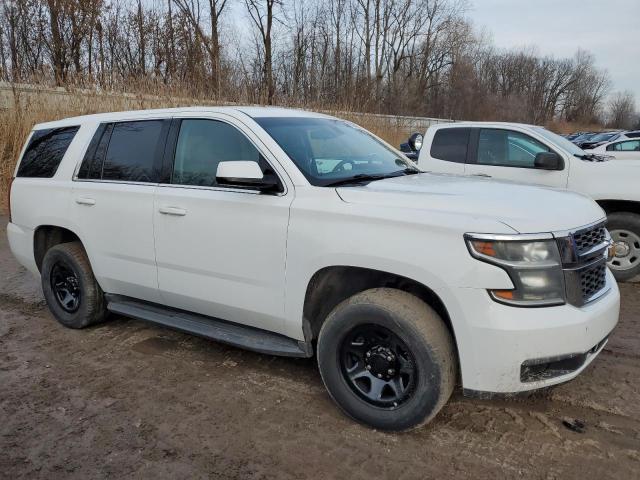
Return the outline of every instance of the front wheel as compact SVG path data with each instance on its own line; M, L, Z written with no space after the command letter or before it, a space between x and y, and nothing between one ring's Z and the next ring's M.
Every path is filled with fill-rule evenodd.
M629 212L616 212L608 215L607 227L614 242L614 257L609 263L610 268L615 277L619 281L626 281L632 279L640 274L640 215Z
M424 302L411 294L394 289L381 288L364 291L344 301L331 312L322 327L318 342L318 360L321 376L332 398L346 414L357 421L379 429L399 431L415 428L426 423L434 417L450 397L454 387L457 368L454 346L451 335L441 318Z

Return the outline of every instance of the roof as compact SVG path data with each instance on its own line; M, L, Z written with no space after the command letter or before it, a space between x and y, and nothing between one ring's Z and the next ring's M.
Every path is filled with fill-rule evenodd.
M161 109L156 109L138 110L103 113L71 117L55 121L37 124L34 129L55 128L66 126L73 126L89 122L98 122L119 121L131 119L155 118L187 113L199 114L220 113L226 113L237 116L243 114L253 118L268 117L319 117L330 118L329 116L315 112L298 109L275 107L247 106L232 106L210 107L205 106L201 107L185 107Z
M515 122L508 122L476 121L462 121L460 122L455 122L455 125L463 125L468 126L472 125L487 126L508 126L512 127L515 126L519 127L532 128L537 127L537 125Z

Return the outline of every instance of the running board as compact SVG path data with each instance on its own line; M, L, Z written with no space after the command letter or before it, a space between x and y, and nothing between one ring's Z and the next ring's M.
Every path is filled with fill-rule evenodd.
M107 309L114 313L168 327L177 330L260 353L293 357L310 357L314 354L310 343L296 340L279 334L214 318L170 308L118 295L106 294L107 304Z

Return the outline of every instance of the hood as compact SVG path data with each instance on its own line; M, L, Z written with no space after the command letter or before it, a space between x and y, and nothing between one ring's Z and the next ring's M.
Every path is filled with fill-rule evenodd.
M345 202L411 209L468 216L475 219L489 219L503 223L520 233L535 233L568 230L583 226L604 219L605 213L592 199L580 194L551 188L521 184L513 182L443 174L424 173L386 179L372 182L365 186L352 186L338 187L337 192Z

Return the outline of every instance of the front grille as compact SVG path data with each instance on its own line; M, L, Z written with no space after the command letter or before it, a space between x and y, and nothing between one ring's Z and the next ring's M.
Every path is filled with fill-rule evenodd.
M573 238L577 255L579 256L587 252L598 244L602 244L606 239L606 231L604 226L597 226L590 229L577 232L573 234Z
M585 269L580 272L580 278L582 294L583 299L585 302L601 290L606 286L606 266L603 262L594 266L591 266Z
M597 297L606 287L606 260L608 235L603 223L588 228L577 230L557 239L562 259L565 279L565 285L568 303L580 307Z

